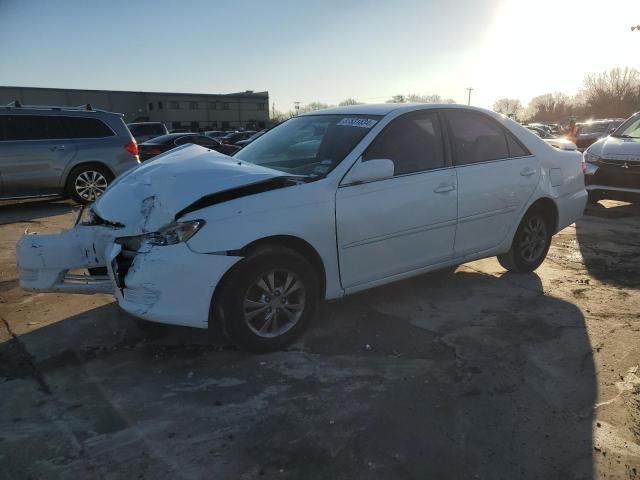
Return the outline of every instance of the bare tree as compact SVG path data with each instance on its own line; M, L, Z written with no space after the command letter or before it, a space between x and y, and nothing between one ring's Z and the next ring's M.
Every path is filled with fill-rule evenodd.
M347 98L339 103L339 106L344 106L359 105L363 103L358 101L352 98Z
M310 112L313 111L325 109L329 107L329 105L324 103L318 102L312 102L300 108L300 113Z
M520 118L522 116L524 109L519 99L502 98L495 101L493 105L493 109L494 111L510 117L516 119Z
M591 74L586 76L584 82L584 94L586 107L594 115L600 117L626 117L640 109L640 72L633 68L622 68L618 67L605 72Z
M274 123L279 123L284 121L291 117L293 113L294 112L287 112L287 113L276 110L275 109L272 113L270 121Z
M547 122L553 121L564 120L569 117L574 115L574 105L570 97L563 93L559 92L543 94L533 98L529 104L527 112L525 116L531 120Z
M456 103L455 100L449 98L444 100L439 94L428 95L412 94L408 94L406 95L395 95L386 103L446 103L451 104Z
M395 95L390 99L385 102L387 103L403 103L407 102L406 98L405 96L401 94L396 94L398 95Z

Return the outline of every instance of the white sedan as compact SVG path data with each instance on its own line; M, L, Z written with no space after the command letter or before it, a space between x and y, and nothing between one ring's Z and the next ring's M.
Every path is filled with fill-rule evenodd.
M234 344L256 352L282 349L305 329L322 299L332 299L415 275L495 255L503 267L514 272L531 272L546 258L552 235L581 217L587 199L579 152L555 149L513 121L487 110L453 105L384 104L343 107L297 116L274 128L231 157L194 145L174 149L120 177L79 219L75 228L58 235L26 235L16 244L21 286L30 290L81 293L113 293L121 307L135 316L158 322L204 328L218 320Z

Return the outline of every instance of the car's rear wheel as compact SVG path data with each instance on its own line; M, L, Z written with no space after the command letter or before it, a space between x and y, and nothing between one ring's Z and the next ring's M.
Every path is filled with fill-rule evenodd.
M255 352L267 352L279 350L287 346L301 334L316 312L319 299L318 280L312 266L301 255L290 249L274 246L266 246L253 252L235 266L226 277L220 291L216 296L213 312L217 312L227 337L239 348Z
M102 195L114 178L110 171L101 165L89 164L79 166L73 169L68 177L66 189L69 196L78 203L87 204L94 202L100 195Z
M531 272L538 268L545 259L549 249L553 232L551 223L543 210L539 208L534 208L527 213L521 222L514 237L510 250L506 253L497 257L500 264L509 271L518 273L527 272Z

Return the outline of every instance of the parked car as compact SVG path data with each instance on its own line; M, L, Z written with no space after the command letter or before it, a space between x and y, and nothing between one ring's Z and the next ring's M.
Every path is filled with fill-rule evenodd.
M526 128L541 138L545 139L554 138L553 134L549 133L549 131L543 128L531 125L526 125L525 128Z
M235 132L232 132L222 137L218 138L221 142L225 144L229 144L233 145L238 141L247 139L257 132L254 131L239 131Z
M191 133L189 129L185 128L177 128L175 129L169 130L168 134L169 133Z
M311 321L320 302L423 273L495 255L503 267L512 272L532 272L544 261L553 235L582 216L586 200L580 153L555 149L513 121L486 110L464 106L382 104L351 106L304 114L287 120L228 158L194 145L184 145L126 175L80 216L77 227L58 235L24 235L16 245L21 287L31 290L85 293L112 292L125 312L154 321L202 328L219 321L235 345L254 351L280 350L298 336ZM85 276L80 284L67 274L70 268L107 267L109 276ZM309 148L308 132L323 132L313 149ZM97 252L85 257L77 252Z
M607 136L612 131L625 121L622 119L608 119L606 120L597 120L586 122L580 124L576 141L576 145L580 151L583 151L598 140Z
M559 149L573 151L577 150L577 146L571 141L563 137L559 137L554 135L549 134L546 130L528 125L525 128L536 135L543 139L547 143L552 146Z
M234 153L240 149L233 145L226 145L221 143L217 140L202 134L192 133L174 133L161 136L138 145L140 160L145 161L179 146L187 144L196 144L229 155Z
M543 123L539 123L535 122L537 123L531 123L527 125L527 126L543 130L544 131L549 135L553 135L553 131L551 127L551 126L548 125Z
M218 139L230 133L227 131L213 130L211 131L205 131L204 134L212 138Z
M589 193L589 200L594 203L601 199L613 199L636 202L640 201L640 112L633 115L608 136L597 141L584 151L584 167L586 188Z
M23 106L16 102L9 106L0 108L0 199L11 199L37 197L69 196L79 203L91 203L103 193L114 178L139 164L137 145L120 114L93 109L89 105L81 107L57 107Z
M248 139L242 140L236 142L235 145L241 148L247 145L261 136L268 130L264 129L255 133L250 137Z
M138 122L126 124L127 126L134 137L139 144L149 140L158 136L164 135L168 133L166 126L160 122Z

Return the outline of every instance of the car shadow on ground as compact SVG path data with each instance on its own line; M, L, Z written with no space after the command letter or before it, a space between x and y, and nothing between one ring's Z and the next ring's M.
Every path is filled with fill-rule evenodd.
M45 199L15 202L11 201L0 201L0 225L16 223L39 223L38 220L42 218L47 218L53 216L66 214L75 210L79 212L82 207L70 200L60 199L55 200Z
M462 267L454 275L428 274L327 304L306 335L288 351L261 356L235 351L214 332L175 327L151 328L132 319L111 303L0 344L0 363L7 380L0 384L0 461L13 477L37 476L159 478L193 477L242 478L417 478L592 478L592 420L596 381L591 348L582 313L573 304L543 293L538 275L492 277Z
M620 202L602 201L595 204L587 206L583 217L576 221L576 238L582 258L577 260L585 266L590 276L605 283L620 287L640 288L640 205Z

